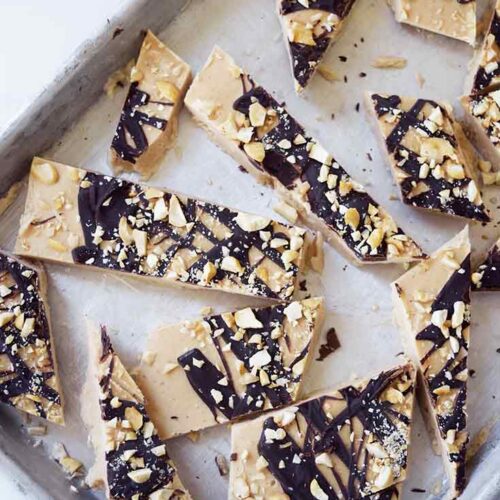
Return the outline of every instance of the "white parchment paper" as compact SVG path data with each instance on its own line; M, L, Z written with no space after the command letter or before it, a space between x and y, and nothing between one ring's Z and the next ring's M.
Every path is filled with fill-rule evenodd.
M317 75L303 99L295 95L280 27L272 0L195 0L159 36L192 66L195 73L203 64L215 43L225 49L265 87L286 102L291 113L332 152L338 161L358 180L365 184L373 195L428 252L432 252L465 226L462 220L416 211L399 202L386 160L380 151L363 104L363 92L369 90L449 100L458 110L456 98L461 95L467 64L473 52L466 44L398 25L383 1L357 0L342 36L327 56L325 63L341 76L341 82L327 82ZM219 312L264 302L210 291L189 291L163 287L89 270L47 265L50 278L50 298L53 314L53 327L66 403L66 429L50 426L44 445L49 450L53 441L63 441L71 454L89 465L93 458L79 414L79 397L87 360L86 320L107 325L116 349L130 368L137 364L147 334L157 326L198 316L202 307L209 305ZM306 276L310 294L325 296L328 311L322 339L327 328L336 327L342 347L323 362L314 362L305 381L305 392L342 385L355 377L369 376L401 361L402 344L392 323L389 283L404 271L402 266L354 267L328 246L324 274ZM500 499L499 470L500 361L499 294L473 294L473 319L469 365L475 372L469 384L469 425L472 436L488 436L486 443L470 463L470 482L463 499ZM278 199L271 190L257 185L251 177L240 172L233 160L216 148L183 110L180 122L178 146L168 153L150 184L169 188L243 210L279 218L271 209ZM46 156L65 163L111 174L105 158L125 95L124 90L111 99L104 96ZM220 477L214 459L218 453L229 459L229 430L225 427L204 431L196 443L182 437L169 443L169 450L179 468L183 480L195 499L221 499L227 496L227 478ZM410 455L410 476L405 485L405 499L438 498L444 495L441 460L432 453L429 439L417 409ZM500 189L491 186L483 193L496 221L487 227L471 223L475 261L500 234ZM24 200L22 195L1 219L0 245L11 250ZM369 65L375 57L390 55L406 57L409 65L403 70L379 70ZM426 80L421 89L416 81L417 72ZM410 491L415 488L425 489L425 494ZM338 56L348 57L343 63Z

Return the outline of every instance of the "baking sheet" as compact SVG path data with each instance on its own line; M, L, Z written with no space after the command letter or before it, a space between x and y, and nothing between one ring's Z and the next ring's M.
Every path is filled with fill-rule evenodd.
M412 210L393 198L397 192L363 106L364 90L398 93L452 101L456 109L472 49L465 44L398 25L384 2L357 0L343 35L324 61L343 78L338 82L327 82L317 75L304 99L294 93L281 31L272 0L193 0L159 36L197 71L216 42L280 100L285 100L291 113L328 148L352 175L367 186L374 197L394 215L402 227L430 253L464 227L464 221ZM66 405L67 426L63 430L51 425L43 446L50 452L53 442L63 442L71 455L91 465L93 456L79 414L79 397L86 366L87 321L107 325L116 349L129 368L137 364L147 334L157 326L198 316L202 307L209 305L217 312L250 305L262 305L263 301L208 291L192 291L167 288L89 270L47 265L50 276L53 326ZM305 392L336 386L356 376L362 378L401 361L399 334L392 325L389 283L403 272L402 266L353 267L331 248L326 246L324 274L307 274L308 290L314 295L325 295L328 312L320 344L328 327L336 327L342 347L323 362L314 361L306 378ZM469 425L472 437L489 435L486 443L471 463L471 478L463 499L491 499L500 498L499 396L500 358L496 350L500 345L498 294L473 294L473 326L469 364L476 371L469 385ZM241 174L233 160L216 148L193 122L186 110L182 112L177 147L168 153L159 171L149 183L259 214L278 217L271 209L278 199L270 189L257 185L249 175ZM111 99L104 96L46 156L70 164L109 173L106 156L125 95L124 90ZM219 453L229 458L229 429L221 427L203 432L196 444L183 437L169 442L169 449L180 470L182 479L195 499L221 499L227 496L227 478L220 477L214 459ZM440 458L432 454L430 441L417 410L410 454L410 478L406 481L404 498L441 498L447 491L441 487L443 476ZM486 227L471 225L476 260L500 234L499 187L485 188L484 197L493 211L495 222ZM12 249L24 200L23 194L1 219L0 246ZM370 67L370 61L385 54L406 57L409 65L403 70L378 70ZM416 72L425 78L423 89L417 84ZM426 489L425 493L410 492L413 488Z

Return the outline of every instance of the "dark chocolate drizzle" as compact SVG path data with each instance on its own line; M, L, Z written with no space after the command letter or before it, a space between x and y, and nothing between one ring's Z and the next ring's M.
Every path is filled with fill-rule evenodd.
M480 265L476 271L482 275L479 284L473 284L473 288L476 292L477 290L492 291L496 291L500 290L500 248L496 243L490 250L485 261Z
M291 264L289 269L285 269L280 252L266 244L261 238L258 231L249 232L242 229L234 220L238 213L226 208L189 198L182 207L187 223L193 225L189 231L183 232L164 220L154 221L153 209L144 193L145 187L124 180L98 174L87 172L84 180L90 187L80 187L78 195L78 204L85 244L72 250L74 262L141 275L160 277L165 276L173 259L182 250L188 249L196 253L197 259L186 271L186 275L180 279L189 284L211 287L227 279L237 283L253 295L288 300L290 284L299 270L295 264ZM154 270L145 270L146 256L139 256L135 245L125 246L118 233L119 222L122 217L132 220L144 221L140 229L147 232L149 240L158 244L167 238L173 241ZM256 268L267 258L290 275L290 282L277 292L272 289L256 275ZM232 256L236 257L244 268L244 272L238 276L219 268L208 286L200 283L204 265L208 262L221 261L229 248ZM232 233L228 238L219 240L203 222L203 217L208 215ZM101 238L106 241L115 241L113 249L104 251L100 245L92 243L98 226L103 233ZM201 235L213 245L208 251L201 251L195 244L196 235ZM249 253L252 248L257 248L262 255L262 259L251 265ZM126 258L119 262L118 257L121 249L126 250ZM172 194L165 192L164 196L165 202L168 206ZM275 233L271 222L265 230ZM281 237L287 237L280 232Z
M457 391L453 406L449 413L442 414L436 413L438 428L442 439L446 440L448 430L454 430L458 433L466 430L466 406L467 386L466 381L462 381L456 378L459 373L467 369L467 361L468 343L462 334L458 335L456 330L450 326L449 335L457 339L461 351L466 353L462 358L453 356L448 359L437 373L431 375L424 371L424 376L430 397L435 408L438 403L438 395L434 394L434 390L444 385L448 385L451 389ZM435 299L431 307L432 312L439 310L448 310L447 319L451 320L453 314L455 301L465 302L466 306L470 305L471 270L470 255L468 255L461 264L461 268L454 272ZM431 346L421 361L425 366L425 361L448 341L438 326L431 324L417 334L416 340L430 342ZM466 481L465 470L465 458L467 441L465 441L457 453L452 453L448 455L450 462L455 462L457 467L455 488L459 491L463 490ZM460 329L464 330L470 326L470 319L466 313Z
M318 177L322 164L308 156L307 143L312 141L303 128L263 87L253 86L247 90L244 86L242 96L233 103L234 109L248 116L250 103L257 101L266 108L271 108L276 111L278 121L276 125L260 139L265 147L266 154L262 163L251 160L255 167L275 178L288 189L293 189L297 180L307 181L310 186L307 196L313 214L318 217L332 230L340 236L352 252L360 259L364 261L383 261L387 259L387 244L384 240L373 253L370 248L364 255L360 243L353 238L354 230L346 224L343 214L338 210L332 210L332 204L325 195L328 190L327 182L319 182ZM378 203L366 192L353 190L342 196L336 187L338 203L348 208L356 208L359 212L362 223L367 219L369 206L379 207ZM347 173L335 160L330 172L338 177L338 181L345 180L352 180ZM304 136L304 143L295 145L294 140L298 134ZM289 140L291 148L283 149L279 144L284 140ZM395 234L400 235L405 234L399 227ZM289 161L291 156L295 157L295 162Z
M366 431L373 433L381 443L390 438L392 443L395 436L398 444L405 450L408 440L399 430L401 425L407 426L411 423L407 417L396 412L388 401L379 401L383 391L394 383L403 373L403 369L395 369L383 373L371 380L362 390L349 386L340 391L338 397L330 396L323 396L299 405L298 410L306 423L306 428L300 430L305 439L302 449L287 432L284 439L274 440L266 440L265 430L278 428L272 417L265 420L258 445L259 454L265 458L268 463L267 467L286 493L295 499L314 500L309 487L314 478L329 499L358 499L366 495L369 486L366 479L367 457L362 444L357 450L352 442L346 443L340 434L346 425L352 432L352 419L358 419ZM335 455L349 472L346 483L342 481L340 472L334 468L330 469L341 496L337 495L336 490L326 479L315 464L315 455L324 452ZM345 401L345 409L335 415L326 414L324 404L329 400ZM398 498L393 496L396 486L391 486L385 490L367 498L389 499ZM398 456L400 468L406 468L406 452ZM301 458L299 463L293 460L294 456ZM413 387L409 387L406 393L413 391Z
M264 405L267 401L273 409L292 402L291 393L301 377L293 374L292 367L307 355L309 348L309 343L289 366L284 366L278 340L271 338L270 332L276 326L284 324L284 305L271 307L254 310L255 317L263 324L262 328L247 328L241 341L236 339L233 331L226 323L221 315L214 316L207 318L212 330L211 337L225 371L219 369L205 357L199 349L192 349L178 357L178 362L184 369L191 386L216 418L219 411L229 420L264 409ZM282 385L273 384L263 385L259 382L248 383L244 394L240 396L236 393L223 346L229 344L233 355L242 362L248 372L252 371L249 359L260 350L257 345L248 342L251 336L259 333L263 339L264 347L272 359L264 368L270 380L282 380ZM215 401L213 391L217 391L220 401Z
M315 45L308 45L300 43L288 41L291 55L292 64L292 68L295 80L303 87L307 85L317 66L332 42L331 33L338 28L338 23L348 15L355 0L313 0L309 2L309 8L305 7L295 0L282 0L280 8L281 15L284 15L304 10L313 9L329 12L337 16L340 19L334 24L330 30L325 28L319 35L314 34Z
M159 130L165 130L168 121L151 115L139 110L150 103L150 95L143 91L139 90L137 82L133 82L130 87L112 143L112 147L123 160L133 163L146 151L149 145L144 126L149 126ZM172 103L162 102L158 104L168 106L174 105Z
M99 381L101 390L100 401L101 415L104 422L108 422L113 419L117 419L118 423L126 419L125 412L127 408L134 407L143 417L143 427L135 431L136 438L123 441L113 450L106 452L107 475L110 497L118 499L129 499L137 495L138 500L146 500L154 492L171 485L177 470L170 463L167 452L162 456L155 455L153 449L164 444L155 431L149 438L144 435L144 425L150 421L143 404L136 401L120 399L120 405L117 409L112 406L111 401L114 396L112 388L113 369L116 363L120 362L113 349L109 338L104 327L101 327L102 355L100 362L108 365L106 374ZM150 470L151 474L148 480L142 483L135 482L127 474L133 470L130 462L123 459L123 453L127 450L136 450L132 458L144 460L144 467ZM185 492L177 489L171 498L176 499L184 498Z
M42 398L42 402L34 401L37 416L47 418L47 409L54 405L61 406L61 398L57 390L46 383L55 376L54 363L47 316L44 303L40 293L40 278L35 270L0 252L0 277L10 276L14 283L10 288L11 292L0 304L0 313L14 312L15 307L19 306L26 319L35 318L35 325L32 333L23 337L12 321L0 328L0 354L8 358L12 366L11 370L5 370L0 373L0 401L12 406L16 406L15 398L27 395L36 396ZM35 364L28 366L23 358L23 351L30 346L34 346L38 343L44 343L47 359L43 368ZM7 299L13 299L12 306L7 303Z
M455 215L485 222L490 220L484 204L476 205L465 196L455 196L453 192L454 188L458 188L463 192L471 181L469 178L455 180L451 181L444 178L436 179L431 173L424 179L419 178L421 164L418 160L418 154L402 144L404 138L410 128L421 129L430 137L446 139L453 147L457 148L457 141L454 135L450 135L439 129L433 132L427 128L421 114L425 106L439 107L444 117L451 122L452 120L446 109L434 101L418 98L408 111L402 111L400 107L401 100L397 95L383 96L374 93L371 97L378 118L397 109L401 112L398 115L396 124L385 140L388 151L393 156L398 168L408 176L399 183L404 203L415 207L438 210L449 215ZM420 183L424 184L428 190L416 196L412 195L415 185ZM450 196L445 199L439 193L446 190L450 190Z
M485 66L480 66L475 75L471 92L472 94L481 93L488 90L491 86L499 83L500 71L500 64L498 64L496 69L487 73ZM492 33L495 39L494 45L500 46L500 18L497 13L495 8L489 30L486 35L487 36Z

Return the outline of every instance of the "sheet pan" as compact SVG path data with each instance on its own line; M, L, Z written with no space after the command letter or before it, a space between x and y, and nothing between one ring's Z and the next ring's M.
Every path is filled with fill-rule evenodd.
M385 2L372 0L358 0L341 38L325 61L342 79L330 83L317 76L303 99L295 95L273 0L219 0L165 1L141 1L118 16L98 39L89 43L92 50L76 55L74 63L34 107L35 122L28 116L21 117L0 143L4 174L0 184L0 193L25 174L30 156L55 143L44 155L74 165L111 173L105 158L124 97L123 90L110 99L100 93L107 74L126 61L139 45L140 30L149 26L196 71L202 66L214 44L219 44L280 100L286 101L291 112L327 147L355 178L367 185L374 197L391 211L401 225L430 253L464 227L464 221L414 211L395 199L396 189L363 105L363 91L371 90L450 100L458 111L456 98L461 94L466 68L473 51L464 44L397 25ZM26 420L9 408L1 408L0 446L9 467L20 467L19 483L37 498L68 498L69 484L49 457L54 442L63 442L70 454L91 465L92 455L79 413L79 397L87 362L86 344L87 322L107 324L116 349L130 368L136 365L148 333L157 326L198 316L202 307L209 305L219 312L264 302L210 291L189 291L163 287L83 269L74 269L48 264L54 334L65 396L67 426L63 429L51 426L41 445L35 448L25 432ZM401 362L402 345L392 323L389 283L404 271L403 266L354 267L331 248L326 247L324 274L309 273L306 277L309 294L325 296L328 312L320 344L328 327L336 327L342 348L322 362L315 361L306 379L305 392L338 385ZM497 294L474 294L472 345L469 360L474 373L469 386L469 424L474 443L485 442L470 461L470 482L463 499L491 500L500 498L500 424L500 395L498 389L500 362L499 298ZM250 176L240 172L233 160L216 148L183 110L180 121L178 142L150 183L275 218L272 208L278 199L270 189L257 185ZM220 477L214 458L221 453L229 460L229 429L221 427L202 432L197 443L183 437L169 442L169 449L194 499L221 499L227 496L227 478ZM411 471L405 486L404 499L435 499L445 497L440 459L432 454L430 441L417 410L410 455ZM487 227L471 224L475 262L500 234L500 190L493 187L485 189L485 197L494 212L495 222ZM0 246L12 249L24 200L24 189L0 220ZM382 70L371 68L370 61L381 55L397 55L409 59L405 70ZM116 26L126 28L115 42L109 39ZM75 94L76 74L86 81L79 94ZM102 497L99 493L83 491L81 497ZM417 84L417 72L426 80L422 88ZM425 493L411 492L414 488L425 489Z

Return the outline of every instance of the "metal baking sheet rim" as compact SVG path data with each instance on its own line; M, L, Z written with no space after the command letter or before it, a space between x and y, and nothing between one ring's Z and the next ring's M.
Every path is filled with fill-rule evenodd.
M117 14L93 40L88 41L77 51L72 59L55 79L53 83L43 91L29 108L20 114L0 137L0 155L2 159L3 175L0 184L0 197L6 194L11 186L22 179L27 172L32 157L50 148L90 106L101 92L107 78L111 72L124 64L136 51L141 38L141 31L147 27L157 32L163 29L189 4L189 0L137 0L134 4ZM51 498L64 500L68 498L68 481L54 461L46 460L46 452L32 446L9 413L0 407L0 468L15 477L19 490L29 497L40 499ZM500 499L500 447L485 443L472 461L472 468L475 462L486 462L488 473L470 477L469 487L481 492L476 498L483 500ZM74 498L97 498L91 491L80 491ZM491 443L498 442L499 430L497 425L495 432L490 435ZM114 39L113 34L116 28L123 28L123 32ZM81 98L75 101L75 88Z
M117 13L94 39L86 41L48 87L41 92L31 105L16 117L0 137L0 156L2 160L2 178L0 182L0 198L7 197L10 189L14 184L21 182L27 173L32 157L50 148L77 120L95 101L102 92L103 86L111 72L122 66L135 55L142 39L141 32L147 28L155 32L163 29L189 4L189 0L137 0L121 12ZM0 468L9 476L14 477L17 489L28 498L64 500L68 498L68 480L55 462L47 459L47 454L41 449L34 448L27 440L18 425L4 409L0 408ZM97 498L91 491L80 491L74 498ZM113 36L117 28L123 29L118 36ZM80 98L75 100L75 89Z

